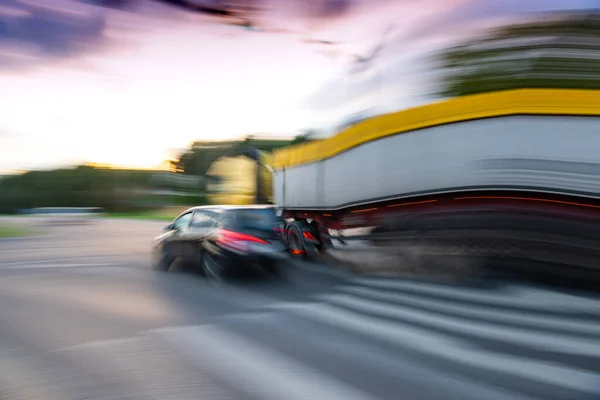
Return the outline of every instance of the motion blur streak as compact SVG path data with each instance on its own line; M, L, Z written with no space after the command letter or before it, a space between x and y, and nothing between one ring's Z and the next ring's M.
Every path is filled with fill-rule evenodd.
M130 399L293 400L592 400L600 394L600 0L0 0L0 400Z
M455 198L455 200L476 200L485 199L508 200L535 201L562 204L571 205L581 207L585 207L600 208L600 206L598 206L587 204L578 203L561 201L555 200L546 199L526 198L522 197L496 196L498 197L490 196L469 196L463 197Z

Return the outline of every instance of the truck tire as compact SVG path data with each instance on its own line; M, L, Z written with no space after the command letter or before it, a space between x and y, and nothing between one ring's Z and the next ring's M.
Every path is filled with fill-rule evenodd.
M305 232L310 232L318 241L320 236L317 230L311 225L301 220L299 221L295 221L288 225L287 232L287 240L290 253L293 257L312 258L316 257L319 253L320 249L320 243L315 243L311 240L305 239Z
M313 231L313 235L318 239L319 243L315 246L317 253L321 253L325 251L325 249L332 247L332 241L328 233L327 229L323 228L322 230L319 225L316 221L312 221L309 225Z
M286 236L289 251L292 257L301 258L305 258L307 254L306 247L303 238L302 232L297 221L295 221L288 226Z

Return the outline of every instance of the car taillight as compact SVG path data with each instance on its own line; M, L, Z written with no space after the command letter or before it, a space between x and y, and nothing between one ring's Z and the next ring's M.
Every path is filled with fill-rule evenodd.
M226 230L220 230L217 239L217 243L222 246L231 248L235 250L242 251L246 251L248 243L269 244L269 242L254 236L237 232Z

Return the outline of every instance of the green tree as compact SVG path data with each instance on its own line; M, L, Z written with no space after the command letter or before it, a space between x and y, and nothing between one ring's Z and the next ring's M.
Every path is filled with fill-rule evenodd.
M600 89L600 14L595 12L562 14L553 18L511 25L493 30L483 37L477 38L448 49L435 56L440 65L442 74L441 85L437 94L446 97L460 96L495 91L522 88L549 88Z
M265 139L257 138L251 135L242 140L218 142L195 142L185 151L181 155L178 160L173 161L172 165L177 172L185 174L202 176L206 174L212 162L221 156L238 154L245 149L251 147L255 148L261 151L270 152L276 149L290 145L292 140Z
M43 171L32 171L19 175L10 176L3 179L2 184L2 196L0 196L0 213L14 213L21 209L40 207L101 207L111 211L118 211L123 207L144 207L143 203L131 198L136 193L129 189L136 188L152 188L151 181L153 172L147 171L102 169L88 166L80 166L75 168ZM128 200L126 205L123 199Z

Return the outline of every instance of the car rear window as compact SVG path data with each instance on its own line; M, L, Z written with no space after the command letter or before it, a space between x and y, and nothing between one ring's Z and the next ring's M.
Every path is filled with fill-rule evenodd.
M249 229L266 229L271 230L278 225L279 221L278 217L276 215L275 209L271 208L266 208L264 209L250 209L236 210L235 215L236 225L242 228Z

